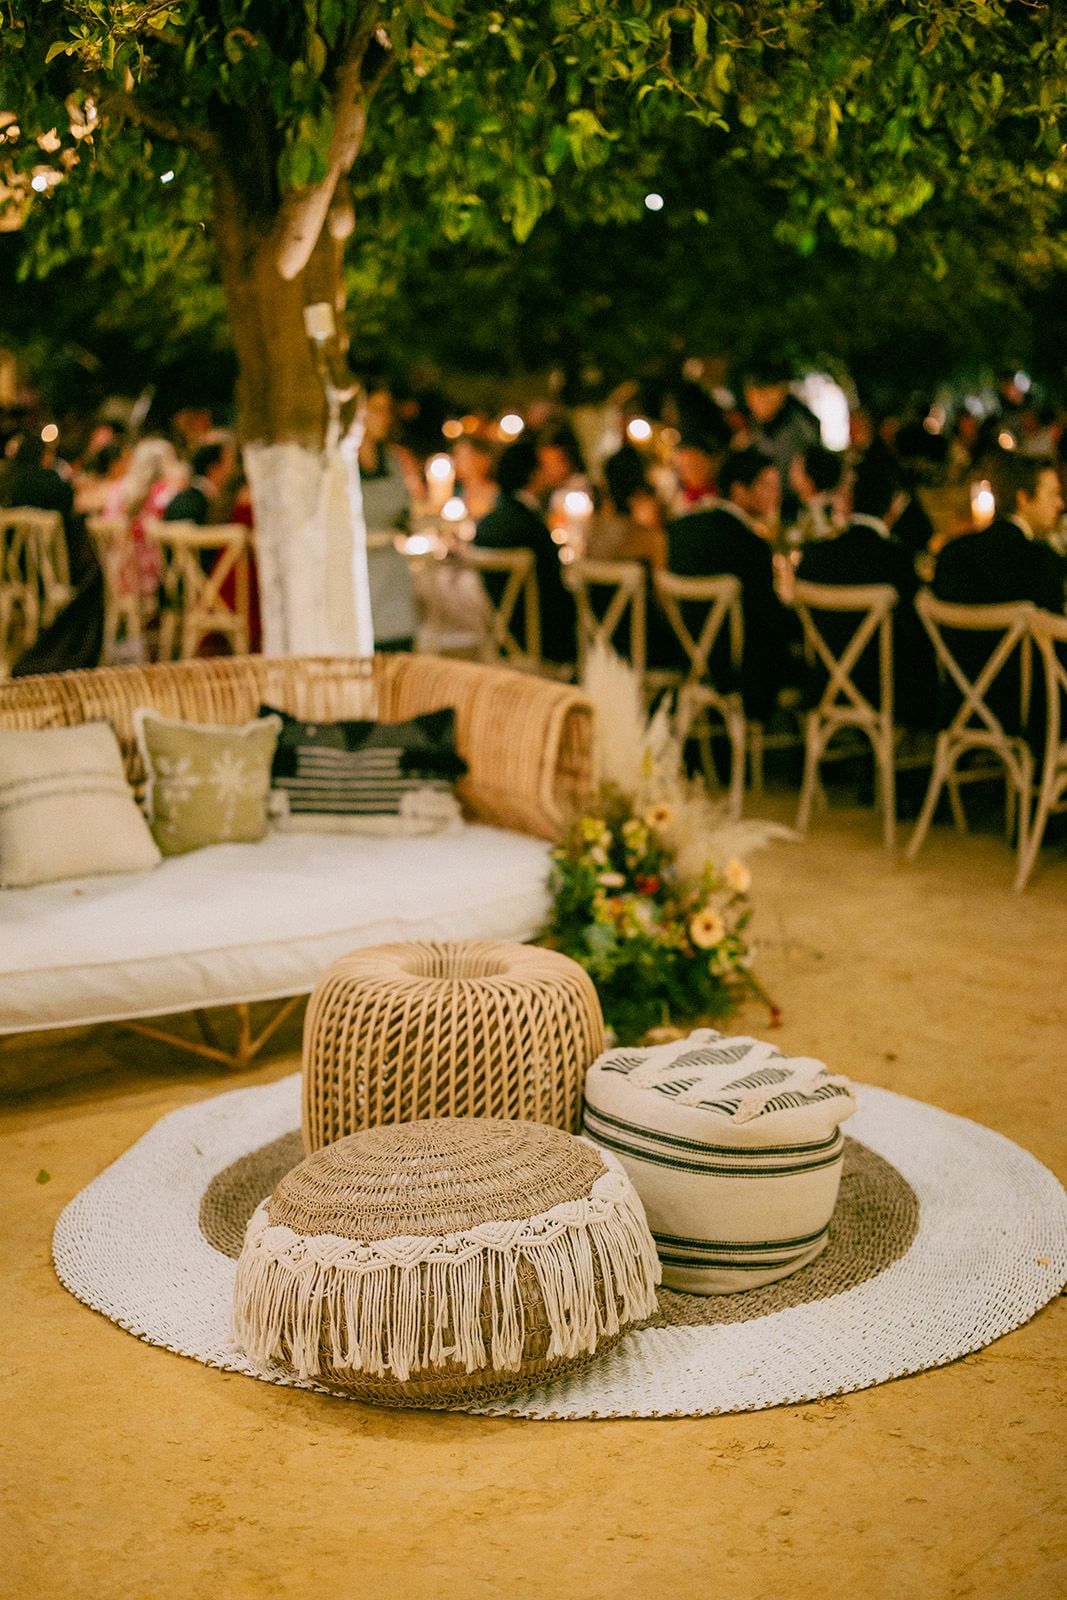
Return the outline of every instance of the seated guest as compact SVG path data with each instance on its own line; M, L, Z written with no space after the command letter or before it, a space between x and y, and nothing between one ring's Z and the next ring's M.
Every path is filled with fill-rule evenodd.
M633 447L625 447L604 462L605 495L591 523L586 544L586 554L590 559L612 561L643 561L653 568L666 567L666 541L659 504L647 478L641 456Z
M984 529L957 537L944 546L938 557L932 589L940 599L957 604L984 605L1029 601L1042 609L1061 615L1064 609L1067 560L1044 542L1056 525L1064 506L1057 471L1049 459L1002 450L990 459L987 469L996 507L995 519ZM989 704L1011 734L1024 731L1020 716L1019 667L1017 657L1000 673L989 694ZM996 643L996 636L953 633L945 640L973 682ZM1042 674L1034 675L1030 735L1039 743L1043 733ZM958 693L950 692L945 712L959 703Z
M852 491L852 514L843 532L804 548L796 575L802 581L833 586L890 585L899 597L893 616L894 669L894 719L908 727L930 727L937 709L937 682L931 646L913 606L918 584L911 552L891 534L886 519L896 491L893 476L877 463L866 471L861 467ZM858 689L876 706L881 695L877 635L867 646L851 675ZM822 612L815 620L834 655L841 656L857 627L856 616ZM808 690L816 698L825 683L825 670L817 663Z
M572 490L590 491L590 485L578 438L567 422L557 421L546 428L538 437L536 447L538 463L537 487L541 510L551 519L565 517L564 496Z
M789 543L799 545L833 537L840 527L840 504L845 462L843 456L818 444L811 444L795 456L789 471L789 482L800 503L800 511L789 532Z
M747 717L765 722L773 709L784 671L786 647L786 617L774 591L772 546L759 530L759 522L774 522L780 494L780 476L774 463L760 450L752 447L728 453L719 470L720 500L713 509L698 510L672 520L667 527L668 569L682 576L734 575L741 580L744 641L740 685ZM711 664L711 676L718 686L726 687L724 675L728 661L728 641L724 629Z
M1062 614L1067 563L1045 541L1055 527L1064 506L1056 468L1050 459L1022 455L1014 451L1000 451L989 462L988 473L996 509L994 520L984 529L960 536L943 547L938 559L932 588L942 600L965 604L992 604L1028 600L1043 609Z
M477 522L493 508L499 491L494 476L495 447L486 439L475 435L461 437L453 447L452 456L456 477L455 493L463 498L470 518Z
M673 453L673 464L679 484L672 508L677 516L716 506L719 498L717 474L727 447L727 439L709 431L698 431L690 427L683 430Z
M45 444L38 435L24 434L19 442L6 477L4 487L4 500L9 507L23 507L58 512L66 523L72 514L74 497L72 487L56 469L56 452L54 446Z
M493 550L527 548L534 552L539 594L542 656L558 664L573 661L576 647L574 598L564 585L558 549L540 512L537 491L540 480L538 446L525 435L504 450L497 465L498 500L492 510L478 522L474 542L480 547ZM514 614L512 632L523 643L523 621L521 604ZM504 586L503 577L489 574L489 589L497 599Z
M189 521L203 526L213 520L212 514L233 473L236 462L236 452L232 442L220 440L200 446L192 457L192 482L172 496L163 513L163 521Z

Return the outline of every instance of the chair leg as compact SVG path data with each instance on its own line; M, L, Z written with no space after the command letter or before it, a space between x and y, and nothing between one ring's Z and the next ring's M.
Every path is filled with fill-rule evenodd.
M1050 770L1043 780L1034 819L1028 830L1026 840L1020 847L1018 864L1013 886L1016 892L1021 892L1026 886L1035 865L1051 810L1054 803L1055 789L1054 773Z
M817 717L814 713L810 713L807 719L805 729L805 755L804 770L796 821L796 827L799 832L806 833L809 829L812 806L818 781L818 771L820 755L820 741Z
M742 715L730 720L727 727L731 748L731 766L729 796L729 808L731 818L737 820L743 811L746 744L746 725Z
M751 768L751 787L754 794L762 795L764 791L764 731L761 724L754 723L749 725L748 739Z
M963 806L958 777L954 766L947 778L950 805L956 830L965 834L969 831L966 815Z
M941 791L947 781L952 782L953 770L948 750L947 737L941 733L937 740L931 778L919 817L906 850L906 858L910 860L915 858L927 835Z
M879 771L879 787L883 818L883 836L886 849L892 851L895 847L896 815L896 795L893 730L891 725L883 734L875 752Z

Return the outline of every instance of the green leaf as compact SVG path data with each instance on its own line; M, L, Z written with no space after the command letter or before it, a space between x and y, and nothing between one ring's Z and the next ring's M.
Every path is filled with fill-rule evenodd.
M36 1183L40 1185L46 1184L50 1181L51 1175L44 1169L40 1169L36 1178Z

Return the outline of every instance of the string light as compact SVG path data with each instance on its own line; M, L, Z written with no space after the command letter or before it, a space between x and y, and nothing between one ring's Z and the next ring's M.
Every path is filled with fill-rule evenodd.
M651 438L653 430L649 421L642 417L636 417L631 419L627 426L626 431L630 440L636 444L645 443Z
M515 413L507 413L500 419L499 426L501 432L511 438L515 438L524 430L525 424L521 416Z
M41 430L41 441L47 444L53 443L59 438L59 431L58 426L53 423L47 425Z
M449 456L441 454L432 458L428 464L427 469L428 476L439 483L447 480L453 475L453 466Z
M457 419L449 419L444 422L442 426L442 432L445 437L449 439L457 439L463 435L463 427L462 422Z
M644 202L646 209L652 212L660 212L664 207L665 202L663 196L655 192L651 192L645 195Z
M570 490L564 496L564 507L569 516L576 518L588 517L593 511L593 503L591 497L583 490Z
M465 519L467 515L467 508L465 503L460 497L456 496L447 500L442 508L441 514L444 520L451 522L459 522Z
M31 187L35 192L40 193L44 192L48 187L48 178L42 173L38 173L31 178Z
M160 180L161 184L169 184L175 177L175 173L173 170L169 170L161 175Z

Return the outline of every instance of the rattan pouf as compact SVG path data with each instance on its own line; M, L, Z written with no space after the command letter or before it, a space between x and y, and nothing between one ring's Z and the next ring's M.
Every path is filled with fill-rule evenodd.
M368 1401L397 1406L435 1406L520 1392L587 1365L630 1326L655 1311L659 1265L640 1203L622 1168L582 1140L544 1125L487 1119L439 1119L369 1129L318 1151L289 1172L249 1221L234 1286L234 1336L254 1365L284 1371Z
M561 954L511 942L396 943L354 951L331 965L310 998L305 1022L303 1056L303 1133L309 1153L363 1128L441 1116L498 1117L537 1121L575 1132L580 1124L584 1073L604 1046L603 1018L594 986L581 966Z

